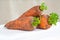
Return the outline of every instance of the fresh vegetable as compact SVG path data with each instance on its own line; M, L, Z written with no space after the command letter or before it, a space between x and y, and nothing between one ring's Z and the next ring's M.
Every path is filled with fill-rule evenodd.
M40 6L40 10L43 11L43 10L47 10L47 7L45 3L43 2Z
M33 17L29 16L30 17L25 17L19 20L14 20L9 22L4 26L9 29L22 30L31 31L35 29L31 24Z
M48 15L41 15L40 18L40 24L38 26L39 29L46 29L50 28L50 25L48 23Z
M42 14L42 13L40 9L38 8L41 6L37 5L39 6L35 6L31 8L22 14L18 19L25 17L34 16L32 17L39 16Z
M39 18L35 17L33 19L32 26L37 27L35 26L39 26L37 25L41 23L40 22Z
M55 26L59 18L58 14L54 12L53 11L50 15L49 20L48 18L49 24L54 24Z
M35 18L38 17L40 16L42 12L39 8L41 6L37 5L39 6L35 6L23 13L23 15L22 15L18 18L15 20L8 22L5 26L6 28L11 29L21 30L25 30L29 31L30 30L34 30L40 22L39 18ZM32 20L33 19L33 22L31 22ZM32 18L33 16L34 18ZM32 23L32 24L31 25L31 23Z

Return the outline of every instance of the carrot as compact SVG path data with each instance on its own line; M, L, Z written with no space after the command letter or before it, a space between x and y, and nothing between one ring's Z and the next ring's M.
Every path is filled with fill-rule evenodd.
M30 31L35 29L39 23L39 19L31 16L30 17L26 17L19 19L21 20L16 20L8 22L5 26L6 27L9 29L13 29L20 30L25 30ZM36 21L36 19L37 19L37 20ZM33 25L33 23L34 23L34 24Z
M40 18L40 25L37 27L41 29L46 29L50 28L50 27L53 23L55 26L58 21L59 17L57 13L56 12L52 12L52 13L49 14L51 15L41 15Z
M41 5L39 5L35 6L28 10L19 17L18 19L25 17L32 16L36 16L34 17L38 16L39 17L42 13L42 11L47 10L47 7L45 3L43 3L45 2L41 3Z
M40 23L39 18L33 18L33 17L39 17L41 15L43 10L46 10L47 8L43 2L40 6L35 6L25 12L25 13L23 13L23 15L20 16L18 19L8 22L5 26L6 27L10 29L17 29L17 30L28 30L29 32L30 30L34 30L36 27L33 26L37 26ZM43 22L43 20L41 20L42 22L41 22L41 26L43 24L44 27L44 24L42 22ZM34 21L32 21L32 18ZM31 17L31 16L33 16ZM42 18L43 19L43 18Z
M38 28L42 29L46 29L50 28L50 24L48 22L48 16L46 15L41 15L40 19L40 23L38 27Z
M33 7L21 15L18 19L25 17L32 16L40 16L42 12L41 11L39 8L41 6L35 6Z
M31 24L32 18L34 17L26 17L19 20L16 20L8 22L5 26L6 27L9 29L13 29L20 30L28 30L29 31L34 29L34 28Z

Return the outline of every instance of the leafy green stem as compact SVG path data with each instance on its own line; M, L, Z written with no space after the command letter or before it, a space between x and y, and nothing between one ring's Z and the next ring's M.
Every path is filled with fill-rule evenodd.
M47 5L43 2L42 4L41 2L40 9L41 11L46 10L47 10Z
M32 26L36 26L34 27L39 26L37 25L41 23L40 22L39 18L35 17L33 19Z
M57 22L59 18L60 17L56 14L58 13L52 12L50 15L49 20L48 18L49 24L52 24L56 25Z

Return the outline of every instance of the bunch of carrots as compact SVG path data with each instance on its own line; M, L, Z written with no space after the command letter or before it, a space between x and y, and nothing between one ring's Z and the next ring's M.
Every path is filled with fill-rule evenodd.
M23 13L23 15L22 15L18 18L12 21L10 21L4 26L9 29L24 30L29 31L33 30L37 28L42 29L46 29L50 28L53 23L55 26L59 18L57 14L58 13L53 12L49 14L51 15L47 15L43 14L43 11L48 9L47 8L47 7L45 3L44 2L39 6L40 5L35 6Z

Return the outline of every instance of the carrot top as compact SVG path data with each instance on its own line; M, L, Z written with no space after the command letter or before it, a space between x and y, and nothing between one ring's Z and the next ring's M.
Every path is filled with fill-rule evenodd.
M52 24L56 25L57 22L59 18L60 17L56 14L58 13L52 12L50 15L49 20L48 18L49 24Z
M35 27L39 24L40 24L40 22L39 18L35 17L33 19L32 26L36 26Z
M43 2L42 4L41 2L40 9L41 11L46 10L47 10L47 5Z

